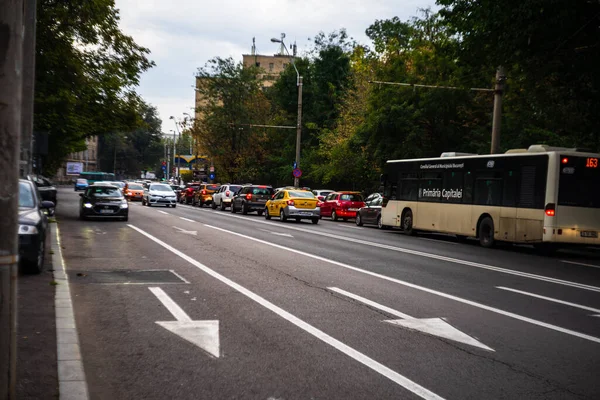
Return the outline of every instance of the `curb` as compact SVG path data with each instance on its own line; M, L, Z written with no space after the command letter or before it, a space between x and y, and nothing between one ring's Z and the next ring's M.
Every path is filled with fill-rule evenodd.
M57 339L57 356L59 391L59 400L89 400L89 395L82 360L70 291L68 278L60 244L60 234L58 224L51 224L52 232L52 239L51 248L54 253L53 260L54 280L58 283L55 288L55 308Z

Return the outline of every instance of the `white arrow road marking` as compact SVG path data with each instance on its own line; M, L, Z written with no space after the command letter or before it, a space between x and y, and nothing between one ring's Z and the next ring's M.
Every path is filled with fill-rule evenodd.
M149 287L149 289L171 313L175 317L177 321L156 321L157 324L195 345L199 347L211 355L217 358L220 356L219 331L219 320L193 321L160 287Z
M504 287L497 286L496 288L521 294L537 298L553 302L566 305L573 307L578 308L596 313L599 315L589 315L595 317L600 317L600 310L594 308L581 305L573 303L552 298L523 291L515 289Z
M318 339L329 345L369 368L394 382L420 397L429 400L444 400L440 396L380 363L318 329L235 282L204 265L196 260L166 243L133 225L128 224L128 226L158 244L175 254L206 273L216 279L237 291Z
M329 290L336 292L400 318L399 320L385 320L385 322L422 332L430 335L440 337L469 345L493 352L494 350L450 325L441 318L416 318L357 295L335 287L328 287Z
M281 236L294 238L293 237L291 234L285 233L276 232L268 230L262 229L259 230L270 233L274 235L276 235Z
M157 209L158 212L164 214L168 215L170 214L164 211L158 210Z
M181 233L188 234L190 235L197 236L197 231L190 231L174 226L172 227L176 229Z
M438 296L449 299L511 318L556 331L597 343L600 343L600 338L578 332L540 321L514 313L489 306L432 289L366 270L333 260L272 243L235 232L203 223L204 226L230 234L241 237L283 250L298 254L335 265L361 273L375 277ZM132 225L127 225L141 232L143 232Z
M190 222L195 222L194 220L187 218L183 217L179 217L180 219Z

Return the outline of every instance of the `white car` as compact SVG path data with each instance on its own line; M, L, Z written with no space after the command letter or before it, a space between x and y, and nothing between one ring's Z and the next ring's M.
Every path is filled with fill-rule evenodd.
M316 190L312 190L312 193L321 201L323 201L327 195L333 192L334 192L334 190L324 189L320 189Z
M216 209L218 207L223 211L228 207L230 207L233 197L239 192L243 185L234 185L226 184L221 186L219 190L212 195L213 200L211 204L212 209Z
M148 187L144 189L142 200L142 205L148 206L157 205L163 205L167 207L172 206L174 209L176 206L177 198L175 193L170 186L166 184L157 183L151 183Z

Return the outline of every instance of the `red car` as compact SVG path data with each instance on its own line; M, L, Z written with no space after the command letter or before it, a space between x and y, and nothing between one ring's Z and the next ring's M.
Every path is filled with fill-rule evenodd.
M184 189L180 192L178 201L180 202L178 203L192 204L194 199L195 194L200 188L201 183L197 182L191 182L187 184L186 184Z
M340 192L334 192L329 194L321 204L321 216L330 217L334 222L341 218L344 221L350 218L355 218L358 210L365 205L362 195L357 192L344 191Z

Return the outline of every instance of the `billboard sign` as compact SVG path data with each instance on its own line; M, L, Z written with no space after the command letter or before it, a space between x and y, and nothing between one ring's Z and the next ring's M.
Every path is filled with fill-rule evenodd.
M82 171L83 173L83 163L81 162L67 162L66 165L66 175L79 175Z

